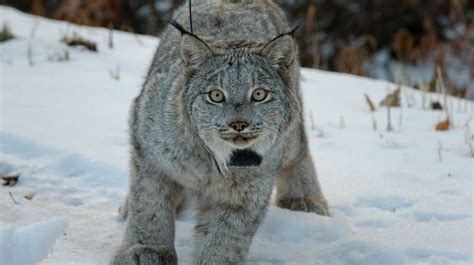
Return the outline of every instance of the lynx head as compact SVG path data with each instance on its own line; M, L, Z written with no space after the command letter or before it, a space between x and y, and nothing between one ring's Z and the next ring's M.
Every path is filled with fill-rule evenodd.
M193 127L206 146L213 154L221 170L229 167L258 166L264 159L272 159L270 151L280 136L292 126L293 121L299 117L300 105L293 79L298 78L291 76L295 67L296 47L292 34L282 34L268 43L232 42L224 41L208 44L192 34L183 34L180 45L181 57L186 78L185 100L189 117Z

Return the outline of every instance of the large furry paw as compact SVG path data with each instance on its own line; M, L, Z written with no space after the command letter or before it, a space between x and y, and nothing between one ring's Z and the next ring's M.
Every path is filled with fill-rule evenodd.
M175 250L170 250L169 248L141 245L138 244L134 246L123 252L119 250L115 255L111 263L113 265L173 265L177 264L177 256Z
M282 198L277 201L277 205L278 207L295 211L309 212L313 212L319 215L330 216L329 208L325 199L321 197L317 198L305 197L307 198Z

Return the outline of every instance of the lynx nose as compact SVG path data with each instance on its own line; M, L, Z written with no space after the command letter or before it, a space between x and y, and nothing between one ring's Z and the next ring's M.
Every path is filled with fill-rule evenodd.
M243 131L247 126L248 128L248 124L246 122L242 121L236 121L229 124L229 126L233 128L235 131L239 132Z

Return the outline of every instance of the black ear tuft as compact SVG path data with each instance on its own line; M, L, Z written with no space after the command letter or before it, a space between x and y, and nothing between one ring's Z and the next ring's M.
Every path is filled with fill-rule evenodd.
M161 18L159 19L167 23L172 26L176 29L181 32L182 36L183 35L187 33L190 33L184 29L177 21L173 20L165 19L166 18Z
M299 28L304 24L301 22L296 25L291 31L279 35L266 44L261 51L262 55L266 57L274 67L278 68L282 66L289 67L294 61L296 54L296 44L294 40L294 35Z
M290 36L294 37L295 33L301 28L304 23L304 22L301 21L297 23L290 32L286 33L287 34L292 35Z
M182 60L186 67L192 69L196 69L203 63L213 55L212 51L206 43L192 35L187 34L182 37L180 45L180 51Z
M214 54L210 47L201 39L192 33L184 29L178 22L172 20L162 19L182 33L182 38L180 44L180 49L181 57L185 66L191 69L196 69L204 62Z

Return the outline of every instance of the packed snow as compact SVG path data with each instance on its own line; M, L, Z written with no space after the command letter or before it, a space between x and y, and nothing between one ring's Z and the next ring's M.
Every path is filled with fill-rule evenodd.
M158 42L157 38L113 31L113 48L109 48L109 30L75 25L28 15L7 7L0 7L0 25L7 22L16 38L0 44L0 176L21 174L16 186L0 186L0 264L106 264L120 242L124 225L119 220L117 210L128 188L128 151L127 120L130 103L138 92ZM394 84L348 75L303 69L302 82L307 132L323 190L331 207L332 217L323 217L310 213L294 212L271 206L253 241L248 258L250 264L473 264L473 185L474 165L469 144L473 145L473 102L448 97L452 128L444 132L435 131L436 124L446 118L444 111L433 111L428 107L430 100L443 102L442 95L424 94L407 87L402 88L402 107L390 109L393 131L387 131L387 109L379 107L375 113L370 112L364 94L377 103L396 88ZM175 242L180 264L192 263L193 208L178 217ZM60 42L61 37L75 35L97 42L98 53L67 46Z

